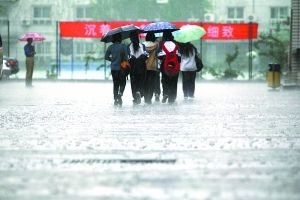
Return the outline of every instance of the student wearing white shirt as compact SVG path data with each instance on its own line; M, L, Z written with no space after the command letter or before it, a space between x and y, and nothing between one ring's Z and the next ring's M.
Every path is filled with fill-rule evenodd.
M194 98L195 86L195 82L197 70L195 59L195 57L197 54L197 50L195 46L191 43L189 42L187 43L181 43L180 45L181 61L180 66L180 70L182 74L182 86L184 97L185 99L190 98Z
M144 45L140 43L138 32L132 32L130 38L131 42L128 47L129 58L129 62L131 67L130 76L131 86L133 99L133 103L135 104L139 104L141 103L141 99L144 95L144 89L146 70L146 63L147 55L146 50Z

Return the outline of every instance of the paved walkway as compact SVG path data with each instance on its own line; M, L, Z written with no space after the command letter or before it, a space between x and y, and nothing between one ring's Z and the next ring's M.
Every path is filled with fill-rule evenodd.
M112 82L34 82L34 88L25 88L23 82L0 81L0 200L79 200L83 199L128 200L142 199L177 200L222 200L243 199L268 200L272 199L289 200L300 200L300 90L270 90L265 83L247 83L201 82L197 83L196 99L184 101L179 84L177 104L172 105L157 103L146 105L132 106L129 82L125 91L123 107L117 108L112 105Z

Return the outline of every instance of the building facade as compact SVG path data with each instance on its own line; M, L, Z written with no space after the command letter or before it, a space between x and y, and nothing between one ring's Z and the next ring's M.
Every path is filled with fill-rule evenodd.
M300 1L298 0L292 0L292 10L291 15L292 13L291 28L290 53L291 51L289 67L290 65L290 79L294 85L295 84L300 85Z
M193 21L220 22L221 23L247 23L251 21L259 23L259 32L271 32L278 27L278 25L289 23L290 18L291 2L284 0L270 0L266 1L250 0L215 0L209 1L211 5L202 4L200 0L190 0L183 4L181 0L144 0L142 6L140 0L104 0L100 1L94 0L81 1L81 0L64 1L42 0L1 0L1 3L5 9L0 15L1 33L3 37L4 48L5 54L15 57L20 60L21 66L24 61L23 48L24 43L19 42L18 39L21 35L27 32L39 32L47 38L44 42L35 44L37 51L36 60L41 69L46 69L57 60L57 33L59 30L57 26L57 21L108 20L143 20L152 21L156 20ZM194 44L202 51L202 56L205 63L210 66L223 65L226 58L226 53L230 52L235 46L239 46L240 54L237 60L237 65L247 68L248 60L245 55L248 51L249 41L209 41ZM72 58L68 55L62 55L60 58L64 61L68 62L72 60L83 62L89 52L96 52L96 57L102 58L105 50L102 44L98 40L86 39L74 39L72 42ZM99 12L95 15L93 8L95 2L98 2L98 7ZM266 63L262 63L263 66L266 67ZM125 13L124 10L124 6L126 6Z

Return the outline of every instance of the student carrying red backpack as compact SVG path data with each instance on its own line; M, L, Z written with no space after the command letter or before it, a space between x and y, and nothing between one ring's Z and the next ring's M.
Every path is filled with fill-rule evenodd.
M177 95L177 87L178 79L180 68L180 55L178 50L179 48L175 41L173 40L173 36L171 32L167 31L162 34L164 35L163 36L162 41L160 46L161 50L158 54L158 57L161 61L161 67L160 67L162 75L162 80L163 96L162 103L166 103L167 99L169 103L174 103L176 99Z
M165 73L169 76L174 76L178 74L180 70L180 62L176 52L177 52L179 47L177 46L179 45L175 44L175 48L171 51L169 51L166 47L164 43L162 46L162 49L165 53L166 54L163 62L163 66Z

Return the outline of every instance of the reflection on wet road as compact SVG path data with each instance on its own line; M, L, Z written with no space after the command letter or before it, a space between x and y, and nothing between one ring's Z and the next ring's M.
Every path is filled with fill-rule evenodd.
M67 199L116 199L120 200L145 199L170 199L174 200L205 199L209 200L242 199L300 199L300 175L300 90L269 90L265 83L218 83L200 82L196 85L196 99L184 101L180 84L178 87L178 99L174 105L155 103L148 105L133 106L129 82L126 88L122 108L113 107L111 82L36 82L33 88L25 88L23 82L8 82L0 83L0 199L8 200Z

